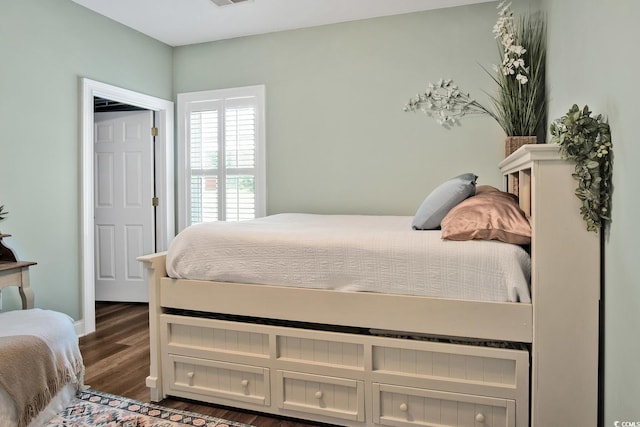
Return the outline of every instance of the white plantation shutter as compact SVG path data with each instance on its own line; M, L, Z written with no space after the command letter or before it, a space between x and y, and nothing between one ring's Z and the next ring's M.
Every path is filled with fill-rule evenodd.
M187 164L185 172L188 184L185 208L188 219L184 225L217 220L228 221L237 221L255 218L264 215L264 176L263 157L264 145L262 129L263 107L264 101L261 90L258 94L248 94L246 88L232 89L179 95L179 102L190 96L195 99L184 102L185 122L185 143Z
M219 145L218 130L219 110L192 111L190 118L190 148L191 182L190 186L191 192L191 223L196 223L219 220L219 208L217 182L219 175L218 167Z
M225 110L225 138L226 187L225 207L227 220L239 220L256 218L255 199L255 178L256 148L256 108L251 105L234 105L231 101Z

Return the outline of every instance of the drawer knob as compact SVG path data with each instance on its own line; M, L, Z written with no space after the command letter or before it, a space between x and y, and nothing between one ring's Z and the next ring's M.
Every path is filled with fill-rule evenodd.
M401 403L399 407L400 411L405 412L409 411L408 410L408 405L405 403Z
M193 384L194 372L187 372L187 376L189 381L188 382L191 387Z
M479 423L484 423L485 419L485 417L483 413L477 413L475 417L475 421Z
M249 381L245 379L241 381L241 383L242 387L247 387L249 383Z
M323 396L323 395L322 391L317 391L315 394L315 398L317 399L321 399Z

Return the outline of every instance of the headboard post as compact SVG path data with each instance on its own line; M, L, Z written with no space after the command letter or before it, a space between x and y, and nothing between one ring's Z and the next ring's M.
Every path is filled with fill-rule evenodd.
M599 234L588 232L580 213L580 203L574 194L577 183L572 176L575 164L561 159L558 145L544 144L523 146L499 164L507 186L506 190L519 195L520 205L528 216L532 227L532 241L531 245L532 267L531 289L533 309L532 378L531 426L565 425L596 426L598 402L598 345L600 285L600 255Z

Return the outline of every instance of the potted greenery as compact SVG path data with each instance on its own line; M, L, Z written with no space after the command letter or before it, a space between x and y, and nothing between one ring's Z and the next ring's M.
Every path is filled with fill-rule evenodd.
M612 145L609 124L599 115L592 117L588 105L581 109L575 103L570 109L567 114L556 120L550 125L551 143L556 143L560 145L560 152L563 158L575 161L575 170L572 176L579 182L575 194L582 203L580 211L586 223L587 230L597 232L610 220L612 165Z
M499 87L497 96L490 95L492 108L486 107L461 90L451 79L440 79L436 84L430 83L427 90L410 99L403 110L408 111L422 111L446 128L459 123L459 119L466 115L476 114L487 115L495 119L507 135L506 148L507 156L524 143L534 143L538 140L535 135L545 126L545 69L546 47L546 26L544 21L539 15L523 17L516 22L510 7L511 3L505 4L505 0L498 5L498 19L492 31L499 42L501 64L494 66L497 75L488 73Z

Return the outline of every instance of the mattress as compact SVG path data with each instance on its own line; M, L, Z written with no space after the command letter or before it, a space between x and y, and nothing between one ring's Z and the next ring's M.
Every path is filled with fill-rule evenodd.
M482 301L515 302L530 303L529 287L531 263L529 254L520 246L494 241L444 241L439 230L413 230L411 226L412 216L278 214L249 221L204 223L190 226L177 235L169 247L166 259L167 274L173 278L287 286L437 297Z

